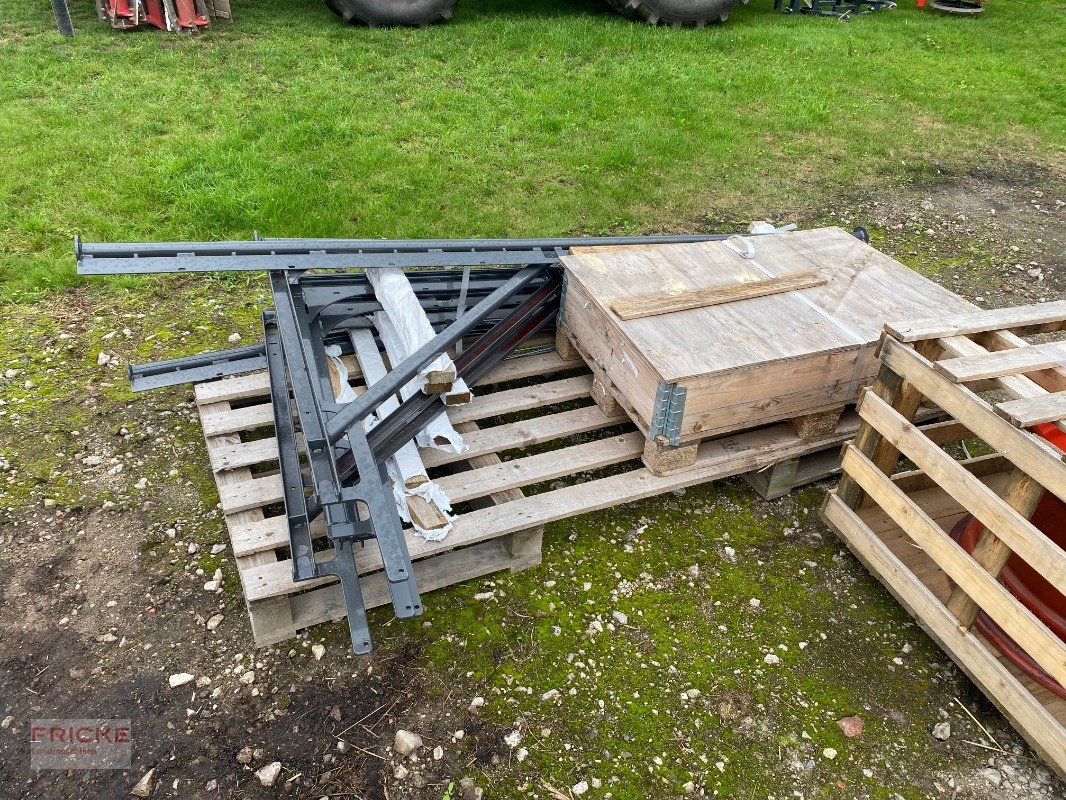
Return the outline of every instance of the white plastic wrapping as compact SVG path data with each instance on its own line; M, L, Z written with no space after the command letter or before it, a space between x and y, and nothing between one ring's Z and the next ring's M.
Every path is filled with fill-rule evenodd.
M402 269L395 267L376 269L367 269L366 274L375 291L376 298L381 304L385 314L393 324L399 347L398 352L406 356L414 352L434 338L436 334ZM448 355L441 355L422 370L416 379L417 389L422 390L427 383L425 373L429 371L444 371L454 367Z
M348 383L348 373L347 369L340 358L341 352L340 346L333 345L325 348L325 353L333 364L337 371L341 388L341 392L335 398L338 403L346 403L354 401L358 396Z
M444 411L433 418L416 437L417 445L424 448L435 448L458 454L464 453L468 448L460 433L455 430ZM390 359L394 365L402 361L406 354L397 331L390 319L384 312L376 312L373 317L373 321ZM405 400L422 389L413 381L400 388L400 395Z

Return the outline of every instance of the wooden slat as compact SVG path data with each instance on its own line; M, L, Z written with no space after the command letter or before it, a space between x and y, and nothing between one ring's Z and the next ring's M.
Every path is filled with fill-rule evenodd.
M853 447L845 446L842 467L856 479L866 492L926 553L931 559L1052 677L1066 685L1066 645L972 558L919 507L868 459Z
M476 543L494 537L562 519L764 467L783 459L822 449L851 437L858 428L855 414L847 414L831 439L812 442L801 442L784 424L702 443L696 464L690 470L658 477L643 468L593 481L577 484L468 513L459 517L449 535L439 542L408 538L410 558L419 559L449 549ZM251 599L260 599L292 591L290 561L282 562L245 573L245 592ZM356 557L361 572L381 569L380 556L374 548L364 548Z
M276 502L280 502L283 498L283 487L280 475L272 475L263 477L251 478L231 485L219 487L220 499L224 513L230 514L262 507Z
M250 466L278 460L279 456L276 437L271 437L249 442L238 442L232 445L222 446L212 449L209 453L212 469L216 471Z
M588 374L544 383L477 396L468 403L462 406L448 408L447 413L453 424L478 420L586 397L590 396L592 379Z
M583 362L578 357L562 358L552 351L526 356L521 356L507 359L477 384L481 386L549 374L555 372L583 367ZM196 385L194 392L198 404L225 402L260 397L269 396L269 380L266 371L261 371ZM344 359L349 372L349 378L357 378L360 374L359 363L347 355Z
M1016 427L1028 427L1042 423L1066 420L1066 391L1037 397L1018 399L999 403L994 406L996 413L1007 420Z
M929 361L893 339L887 337L881 351L882 362L917 387L924 395L1031 476L1058 497L1066 500L1066 466L1063 462L1063 455L1048 443L1031 434L1018 430L996 415L982 399L961 385L953 384L932 369Z
M895 338L903 342L912 342L929 339L972 334L995 330L1006 330L1031 332L1066 329L1066 301L1056 301L1019 307L981 311L971 313L910 321L903 323L888 323L885 330Z
M1066 585L1066 554L1041 531L961 466L949 455L926 439L908 422L883 401L871 393L866 395L859 408L860 417L871 425L961 504L972 513L990 530L1033 568L1054 585Z
M610 307L621 320L631 320L761 297L825 285L828 281L816 272L808 271L719 286L707 287L674 294L661 293L640 295L615 302Z
M993 351L978 355L941 360L933 364L937 371L943 374L956 383L971 382L989 378L1019 374L1059 366L1066 366L1066 342L1052 342L1006 350Z
M251 430L260 427L274 424L273 412L271 404L267 403L222 411L207 412L201 407L201 422L205 436L217 436Z
M427 467L435 467L487 454L528 447L626 422L627 417L621 410L610 416L603 413L597 405L585 407L487 428L464 434L464 439L469 449L462 454L456 454L437 449L425 449L420 452Z
M896 598L921 625L953 658L966 673L1015 725L1039 754L1061 775L1066 775L1066 729L1035 699L1021 682L1000 664L996 657L974 633L960 631L954 619L934 593L916 577L882 540L872 534L861 518L831 491L822 510L824 517L864 565L879 578Z
M1053 391L1066 391L1066 373L1062 377L1062 383L1057 380L1062 370L1053 369L1033 373L1029 376L1017 375L1000 376L990 380L992 389L999 388L1006 392L1013 398L1031 398L1044 396ZM946 354L961 357L981 355L989 351L964 336L943 337L938 342ZM1015 340L1024 342L1008 332L995 331L987 336L994 345L1007 345ZM1066 431L1066 422L1055 422L1061 430ZM975 384L972 388L976 392L982 388Z
M497 463L439 478L436 482L454 503L488 495L508 489L526 486L587 470L599 468L640 457L646 439L642 434L634 432L620 436L607 438L554 451Z

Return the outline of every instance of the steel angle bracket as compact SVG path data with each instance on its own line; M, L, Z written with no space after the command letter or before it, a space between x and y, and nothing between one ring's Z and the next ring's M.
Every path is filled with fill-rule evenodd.
M649 431L648 438L653 439L661 436L667 439L671 445L676 446L680 444L680 433L685 404L687 389L675 383L660 382L657 388Z

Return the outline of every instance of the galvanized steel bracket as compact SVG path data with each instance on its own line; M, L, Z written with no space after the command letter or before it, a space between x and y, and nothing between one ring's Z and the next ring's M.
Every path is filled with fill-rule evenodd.
M667 439L671 445L680 445L680 433L685 404L687 389L675 383L668 384L660 382L657 388L652 414L651 424L648 435L651 440L661 436Z

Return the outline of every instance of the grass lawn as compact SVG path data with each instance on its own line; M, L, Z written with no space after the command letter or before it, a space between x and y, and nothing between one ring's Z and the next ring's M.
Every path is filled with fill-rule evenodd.
M728 23L703 30L654 29L628 22L593 0L463 1L452 23L423 30L369 30L342 25L318 0L236 0L234 25L222 23L195 39L150 31L116 32L96 20L91 0L72 1L78 37L66 41L55 32L47 3L3 3L0 13L0 299L29 299L76 282L70 241L75 232L90 240L246 239L255 227L267 235L342 236L544 235L688 230L829 201L852 189L920 178L934 163L963 168L1001 153L1047 162L1063 153L1062 50L1063 13L1058 0L994 1L979 18L956 18L909 7L849 22L774 14L769 0L736 9Z

